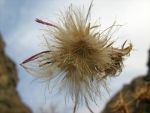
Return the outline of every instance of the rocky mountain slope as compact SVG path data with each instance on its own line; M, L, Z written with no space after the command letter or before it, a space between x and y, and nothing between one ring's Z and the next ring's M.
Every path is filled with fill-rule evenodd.
M102 113L150 113L150 50L149 52L149 57L148 68L149 68L148 72L146 76L142 76L138 77L132 81L129 85L126 85L108 102L105 108Z
M9 57L8 58L4 51L5 44L4 43L2 40L2 36L0 34L0 113L31 113L31 112L22 102L16 90L16 86L18 81L16 67L15 65Z

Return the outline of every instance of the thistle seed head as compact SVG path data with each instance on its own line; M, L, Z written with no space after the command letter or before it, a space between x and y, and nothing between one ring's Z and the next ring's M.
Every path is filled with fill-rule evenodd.
M121 48L117 48L113 47L113 41L110 41L111 37L111 32L114 27L117 26L115 23L107 29L103 31L99 31L99 25L92 24L88 18L92 3L86 15L80 10L76 8L70 7L68 9L62 16L61 20L59 20L58 25L54 25L43 21L38 19L35 21L53 27L49 30L54 40L54 46L47 42L48 50L49 51L45 51L31 57L23 62L22 65L26 70L35 75L37 70L37 75L48 78L51 80L60 76L60 84L57 84L60 90L63 90L68 95L75 101L74 112L78 104L83 101L90 110L88 103L95 100L95 96L101 95L100 87L108 88L107 87L105 82L108 77L110 78L114 76L118 73L122 71L124 57L130 54L130 52L132 49L132 44L125 48L124 47L126 40ZM63 74L54 74L56 71L63 72ZM29 65L36 64L34 67Z

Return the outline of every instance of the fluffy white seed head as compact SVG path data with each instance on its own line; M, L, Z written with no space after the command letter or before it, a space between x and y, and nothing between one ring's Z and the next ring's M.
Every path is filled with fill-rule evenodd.
M58 25L55 25L38 20L41 23L48 25L48 24L52 27L49 31L54 40L54 46L49 43L47 43L48 50L40 53L24 61L22 65L26 70L35 75L37 69L37 75L40 75L40 77L45 77L51 80L55 79L57 77L61 79L57 87L62 91L67 93L65 94L68 95L75 101L74 113L78 104L83 100L86 105L90 110L88 103L91 101L95 101L95 97L101 95L100 86L107 88L106 79L112 77L114 77L117 73L122 71L123 62L124 56L128 55L132 49L131 43L128 47L124 48L125 42L121 49L113 47L113 41L110 41L111 36L110 36L112 28L116 27L115 23L107 29L103 31L99 31L99 25L92 24L88 18L91 7L90 5L89 9L86 15L80 10L71 6L62 16L61 20L58 23ZM62 73L64 74L55 74L56 71ZM30 66L30 62L32 64L37 63L34 66ZM49 41L49 39L46 40Z

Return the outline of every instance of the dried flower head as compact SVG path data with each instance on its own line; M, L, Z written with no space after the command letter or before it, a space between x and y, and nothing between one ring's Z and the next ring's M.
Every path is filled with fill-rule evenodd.
M56 79L57 81L61 81L57 85L59 89L65 92L67 96L69 96L75 101L74 112L81 101L86 105L91 112L92 112L89 105L89 102L94 101L96 96L100 96L101 93L100 88L101 86L107 88L105 81L107 77L114 77L117 73L122 71L123 62L124 56L128 56L132 48L131 43L128 47L124 48L126 41L124 43L121 49L113 47L114 41L110 41L112 34L112 29L118 25L114 24L108 28L102 31L99 30L99 25L92 24L89 19L89 14L91 9L92 3L91 4L86 15L81 10L74 8L71 5L68 9L62 16L61 20L57 23L60 23L56 25L40 20L41 19L36 19L37 22L50 26L49 32L51 33L51 37L53 37L54 43L49 43L47 38L47 44L48 50L37 54L33 56L22 62L22 66L30 73L33 75L50 80Z

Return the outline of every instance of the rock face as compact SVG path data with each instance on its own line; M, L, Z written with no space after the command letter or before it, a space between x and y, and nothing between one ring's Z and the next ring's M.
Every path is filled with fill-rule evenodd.
M2 42L2 38L0 34L0 113L31 113L31 111L22 103L20 98L16 90L17 81L18 81L17 75L16 68L15 64L5 55L4 49L5 45L3 41Z
M149 57L148 68L149 68L148 72L146 76L142 76L135 79L129 85L125 85L122 90L118 92L106 106L102 113L150 113L150 50L149 52Z

